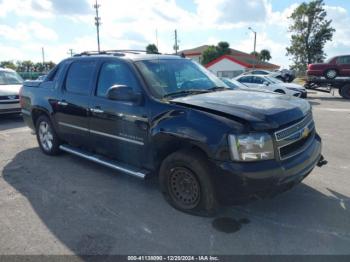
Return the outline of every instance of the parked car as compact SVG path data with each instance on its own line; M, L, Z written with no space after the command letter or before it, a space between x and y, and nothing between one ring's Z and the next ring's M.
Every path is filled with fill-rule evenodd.
M339 56L333 57L329 59L324 63L310 64L308 65L307 74L309 76L324 77L327 79L334 79L339 76L342 77L350 77L350 55L346 55L342 56Z
M280 80L284 82L290 83L291 82L295 79L295 72L292 70L288 70L286 69L273 71L258 69L254 69L256 70L251 70L244 73L241 75L264 75L279 79Z
M233 89L240 88L247 88L247 86L241 83L234 79L224 78L225 77L220 77L221 80L229 87Z
M10 69L0 68L0 114L5 114L20 113L21 109L19 102L19 92L21 85L22 87L23 80L15 71Z
M307 96L307 92L305 88L303 86L292 83L285 83L275 78L265 75L243 75L245 76L240 76L236 78L235 79L249 87L256 88L260 88L275 92L289 95L304 98L308 97Z
M140 178L156 175L166 200L177 209L194 214L212 214L218 205L236 203L245 199L271 196L289 189L301 181L318 165L325 164L321 155L321 139L316 131L310 104L304 100L278 94L228 88L224 83L203 67L179 56L142 54L134 51L111 51L99 53L85 53L65 60L58 64L43 81L25 81L21 94L22 111L26 124L35 131L40 148L45 154L56 155L62 150Z

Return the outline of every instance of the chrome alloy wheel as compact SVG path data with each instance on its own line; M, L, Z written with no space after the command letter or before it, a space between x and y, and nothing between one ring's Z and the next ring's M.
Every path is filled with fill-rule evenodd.
M50 126L47 122L43 121L42 121L39 126L39 131L38 129L40 142L42 146L45 151L51 151L53 146L53 135Z

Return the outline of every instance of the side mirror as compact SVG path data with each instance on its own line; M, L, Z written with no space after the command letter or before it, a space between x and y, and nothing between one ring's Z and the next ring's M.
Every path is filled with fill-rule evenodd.
M139 93L135 93L131 87L124 85L114 85L108 89L107 92L107 98L111 100L121 101L132 102L136 102L140 101L141 97L141 94Z
M265 81L262 83L266 86L269 86L271 84L269 82Z

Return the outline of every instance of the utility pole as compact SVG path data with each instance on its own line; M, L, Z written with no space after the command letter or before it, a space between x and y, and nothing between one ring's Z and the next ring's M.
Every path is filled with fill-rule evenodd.
M74 53L74 50L73 49L69 49L68 52L68 54L72 57Z
M43 67L45 63L45 56L44 47L42 47L42 57Z
M254 31L251 27L247 28L254 33L254 57L256 54L256 38L257 34L256 31ZM254 60L253 69L255 69L255 62ZM258 57L255 58L258 59Z
M98 48L98 52L100 52L100 41L99 28L101 24L101 17L100 19L98 10L100 6L97 2L97 0L96 1L96 2L94 6L94 7L96 11L95 24L97 32L97 40Z
M177 51L179 48L178 44L177 43L177 31L175 28L175 46L174 44L175 53L177 56Z

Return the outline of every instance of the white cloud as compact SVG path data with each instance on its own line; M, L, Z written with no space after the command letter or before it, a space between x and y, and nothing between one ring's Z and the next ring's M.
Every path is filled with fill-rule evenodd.
M33 21L28 24L20 23L13 27L6 25L0 25L0 36L5 39L12 40L14 40L22 42L27 42L34 39L39 40L46 40L53 41L58 39L58 37L54 30L43 25L38 22Z

